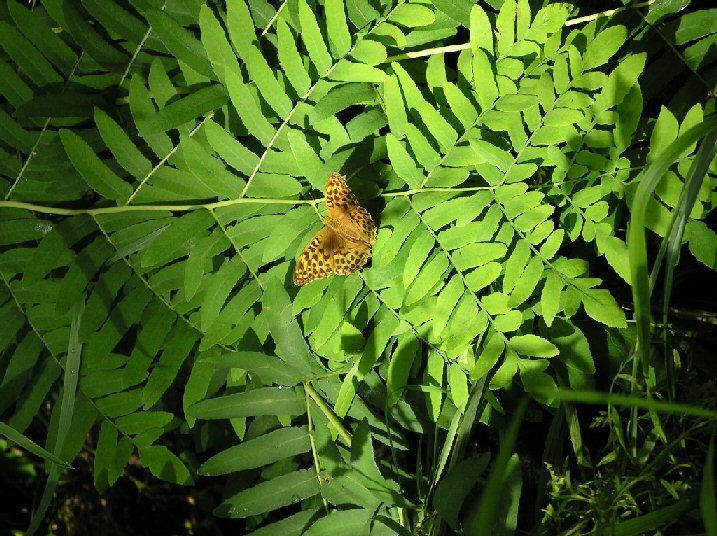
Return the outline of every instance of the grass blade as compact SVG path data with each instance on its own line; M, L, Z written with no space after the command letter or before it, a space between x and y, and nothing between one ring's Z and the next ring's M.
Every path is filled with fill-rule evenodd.
M494 466L484 488L478 509L472 519L466 523L466 534L493 534L497 515L501 510L500 506L504 496L504 487L510 479L512 471L516 468L515 462L510 462L513 458L513 448L516 442L521 422L527 406L528 398L523 398L517 408L504 437ZM507 490L512 492L513 488Z
M37 444L19 432L14 428L0 421L0 434L27 451L55 464L58 464L69 468L71 465Z
M61 401L59 422L56 442L52 452L58 457L62 451L63 445L69 431L72 419L79 373L82 346L79 340L79 333L85 302L84 298L76 304L70 329L68 348L68 353L65 366L63 393ZM50 469L47 481L39 505L33 513L26 535L32 536L38 528L48 508L61 474L62 469L61 465L53 464Z
M651 398L644 398L640 396L615 394L593 391L585 391L558 389L558 392L550 391L551 395L557 400L575 402L585 404L592 404L628 407L652 410L659 413L699 417L711 419L717 419L717 411L683 403L661 401Z
M645 232L645 218L648 202L660 180L669 167L674 164L685 149L717 128L717 118L711 118L690 129L669 145L645 171L639 179L639 183L633 203L628 238L632 290L637 328L639 357L643 368L643 372L647 375L649 364L650 316L650 299Z

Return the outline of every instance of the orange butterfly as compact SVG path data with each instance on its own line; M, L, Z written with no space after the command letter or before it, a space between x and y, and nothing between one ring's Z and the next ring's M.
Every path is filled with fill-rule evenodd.
M361 269L367 262L377 235L377 229L372 218L366 209L359 205L358 200L339 173L332 173L328 179L325 190L325 199L329 215L324 220L325 226L319 230L303 250L297 262L293 277L294 284L301 285L336 274L341 275L348 275Z

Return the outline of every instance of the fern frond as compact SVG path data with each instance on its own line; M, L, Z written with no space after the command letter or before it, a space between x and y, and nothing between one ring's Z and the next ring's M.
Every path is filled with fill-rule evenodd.
M465 498L470 489L457 471L486 469L485 456L460 461L459 445L475 419L503 410L491 391L519 387L542 405L556 404L559 384L590 389L595 365L579 321L588 318L611 329L626 326L625 314L581 254L592 248L626 281L631 281L627 247L619 230L624 202L634 203L636 171L705 117L709 108L696 105L680 120L665 108L652 128L647 157L634 148L651 125L642 118L645 54L626 53L628 29L597 19L581 29L565 29L572 6L554 2L532 14L529 2L401 1L379 6L367 0L281 3L234 0L225 3L45 2L31 10L12 0L0 28L0 124L1 239L0 338L0 410L11 429L23 434L46 399L53 403L46 449L58 459L72 460L95 424L99 427L93 478L99 491L114 484L135 452L157 478L187 485L200 476L239 475L215 514L242 519L258 534L327 534L379 525L398 534L412 531L403 516L432 500L452 527L459 526L459 506L445 497ZM321 194L330 172L342 172L380 227L369 269L294 289L290 275L301 248L323 224ZM696 149L690 145L644 202L648 229L666 236ZM401 461L415 433L435 433L437 457L429 493L407 498ZM713 173L684 222L686 244L699 260L713 267L717 241L705 218L713 208ZM709 60L713 34L687 25L675 33L692 69ZM181 434L202 438L195 457L172 451ZM456 47L450 39L468 27L471 42ZM60 474L53 466L48 490Z

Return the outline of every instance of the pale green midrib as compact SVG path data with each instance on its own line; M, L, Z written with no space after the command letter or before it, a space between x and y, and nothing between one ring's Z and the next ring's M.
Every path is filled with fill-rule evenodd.
M125 213L125 212L154 211L186 212L203 209L212 210L242 204L251 204L308 205L315 206L323 202L324 198L310 200L294 199L260 198L236 198L228 200L209 203L183 204L139 205L129 205L105 207L72 209L18 201L0 201L0 208L12 208L23 209L46 214L71 216L78 215L95 215ZM494 189L493 185L480 187L450 188L439 187L423 188L394 192L387 192L379 195L379 197L391 197L408 196L425 193L446 192L460 193Z

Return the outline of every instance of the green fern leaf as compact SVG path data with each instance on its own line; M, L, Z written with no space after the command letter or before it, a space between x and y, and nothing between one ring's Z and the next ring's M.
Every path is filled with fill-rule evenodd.
M258 484L227 499L215 509L215 514L221 517L243 518L273 510L295 503L313 496L319 493L319 486L315 472L311 470L299 470Z

